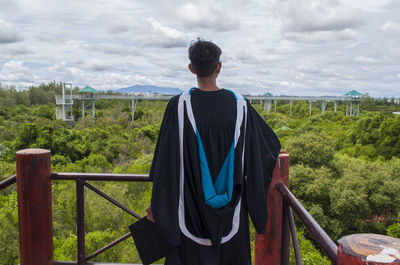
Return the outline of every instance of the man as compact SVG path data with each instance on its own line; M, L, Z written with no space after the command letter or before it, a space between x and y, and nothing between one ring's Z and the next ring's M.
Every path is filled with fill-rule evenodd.
M189 69L197 78L198 88L193 88L179 96L173 97L168 104L161 127L149 178L153 179L153 192L147 218L154 222L159 234L172 245L176 247L176 251L166 257L165 264L170 265L251 265L248 212L258 233L264 233L267 219L266 195L280 148L280 143L273 131L243 97L229 90L219 88L216 82L222 66L220 61L221 49L213 43L208 41L198 40L189 47Z

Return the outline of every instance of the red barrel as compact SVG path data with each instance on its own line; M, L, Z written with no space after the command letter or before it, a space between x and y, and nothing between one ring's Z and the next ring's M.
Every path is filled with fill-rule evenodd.
M343 237L339 240L338 261L338 265L400 265L400 239L390 237L376 234L356 234Z

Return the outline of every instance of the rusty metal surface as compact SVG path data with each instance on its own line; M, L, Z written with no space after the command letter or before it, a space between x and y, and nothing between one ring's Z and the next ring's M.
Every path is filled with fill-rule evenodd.
M110 243L102 248L87 256L85 259L87 261L93 258L107 250L112 247L125 240L131 236L131 233L129 232L118 239Z
M297 265L302 265L302 261L301 256L298 239L293 216L292 210L290 206L288 207L287 208L287 214L289 221L290 230L292 238L293 245L295 254L296 262Z
M85 233L84 224L85 226L84 219L84 186L81 180L77 180L76 183L76 192L77 214L76 220L77 230L77 243L78 263L79 265L84 264L85 260Z
M343 237L339 241L340 246L339 255L339 264L400 264L400 239L398 239L382 235L374 234L356 234ZM353 263L349 263L350 259Z
M4 189L9 186L15 183L16 183L16 175L14 175L0 182L0 190Z
M142 217L127 207L117 201L111 197L106 194L95 187L88 183L83 181L83 184L90 189L96 193L109 201L126 212L130 214L138 219L141 219Z
M50 161L50 151L42 149L25 149L16 153L16 163L17 171L16 178L17 182L18 204L19 229L20 247L20 265L53 265L53 259L52 217L52 209L51 186L50 170L51 166Z
M337 259L338 247L308 212L297 199L289 190L285 184L279 181L274 185L281 193L284 198L288 202L302 222L305 225L312 235L312 236L316 241L331 261L336 265Z
M150 182L150 177L146 174L120 174L98 173L57 173L53 172L50 177L54 180L75 180L80 179L85 181L89 180L102 181L120 181L143 182Z
M290 259L290 232L288 215L284 213L288 212L287 211L289 206L288 206L287 202L283 201L283 214L282 233L282 248L281 257L282 257L281 261L281 265L289 265Z
M283 219L283 199L279 191L274 186L277 181L281 181L287 185L289 185L289 155L285 154L281 154L278 158L274 171L271 183L267 195L268 219L265 232L263 235L255 233L255 265L281 265L282 257L282 245L283 231L282 227Z
M143 182L149 182L150 180L148 174L119 174L97 173L52 173L50 177L54 180L76 180L77 212L77 221L78 257L78 262L73 264L97 264L98 263L87 263L85 262L100 254L113 246L126 239L131 235L129 233L105 246L88 256L86 256L85 246L84 211L84 188L85 186L96 193L128 213L139 219L142 217L136 213L92 185L86 182L86 180L101 181L120 181ZM65 261L56 261L60 263ZM58 264L64 264L63 262Z

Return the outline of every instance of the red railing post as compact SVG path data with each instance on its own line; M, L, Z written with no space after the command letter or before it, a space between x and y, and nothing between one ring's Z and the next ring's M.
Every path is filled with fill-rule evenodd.
M53 265L52 219L51 177L50 151L42 149L26 149L17 152L16 155L18 204L19 226L20 250L20 265Z
M267 195L268 209L268 219L266 227L266 232L263 234L255 234L255 265L282 265L283 258L289 258L287 257L282 257L282 252L287 253L286 249L282 249L282 241L288 242L289 233L283 233L283 217L284 213L283 208L283 198L279 191L274 187L276 182L280 181L289 187L289 154L280 154L274 170L272 181Z

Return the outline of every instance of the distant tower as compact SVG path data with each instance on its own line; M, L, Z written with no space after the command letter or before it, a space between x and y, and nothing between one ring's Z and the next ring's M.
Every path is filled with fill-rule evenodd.
M57 104L56 111L56 119L61 119L68 122L73 122L74 119L73 114L72 108L73 104L72 91L72 84L70 83L63 83L62 86L62 95L56 95L56 106Z
M359 116L359 109L361 97L364 95L354 90L353 90L349 92L345 94L343 94L347 97L346 108L346 116Z
M271 97L273 97L273 94L269 92L265 93L264 95L266 98L264 105L265 109L266 109L268 114L269 114L272 106L272 102ZM275 112L276 110L276 101L274 101L275 105Z
M85 115L85 111L88 109L91 109L92 111L92 116L94 119L95 115L95 111L94 94L98 92L97 90L87 85L82 89L79 92L80 96L81 94L82 106L82 119ZM88 104L84 103L87 102L88 102Z

